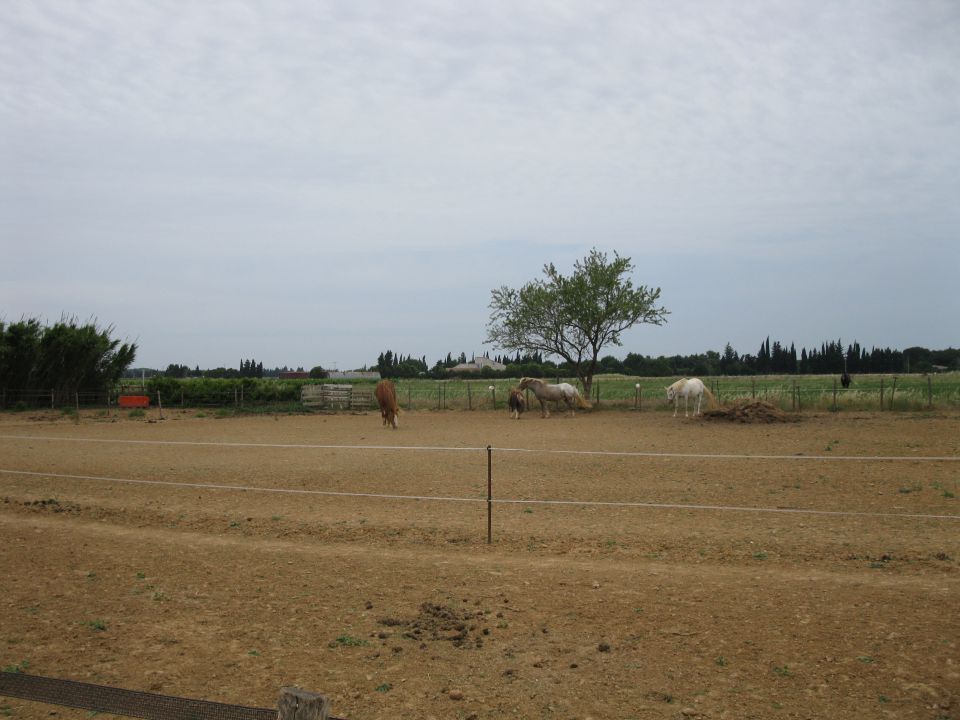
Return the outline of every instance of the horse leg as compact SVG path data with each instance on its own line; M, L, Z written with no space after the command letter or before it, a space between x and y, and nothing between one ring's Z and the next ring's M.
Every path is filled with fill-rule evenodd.
M540 399L541 409L541 418L549 418L549 409L547 408L547 404L545 400Z
M696 404L695 415L696 416L700 414L700 409L703 395L701 394L697 396L697 400Z
M688 396L684 394L685 406L685 417L688 417Z

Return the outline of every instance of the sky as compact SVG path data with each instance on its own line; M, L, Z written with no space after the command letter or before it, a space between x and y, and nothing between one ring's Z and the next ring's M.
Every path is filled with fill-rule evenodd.
M505 350L486 344L492 290L541 279L546 262L566 274L593 248L632 259L632 284L660 288L667 324L634 326L604 356L693 354L726 346L754 355L766 337L809 348L837 339L867 347L957 347L960 340L960 4L953 0L572 1L313 0L151 1L5 0L0 18L0 322L71 317L112 328L113 337L139 345L134 367L236 367L246 358L274 367L360 369L386 350L435 362L450 353L501 355Z

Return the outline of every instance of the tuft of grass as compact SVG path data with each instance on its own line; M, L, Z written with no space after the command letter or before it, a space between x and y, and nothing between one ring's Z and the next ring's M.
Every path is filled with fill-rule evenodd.
M366 640L355 638L349 635L342 635L337 637L331 645L332 647L341 646L349 646L347 647L363 646L368 644Z
M782 677L788 677L792 676L792 673L787 665L782 666L774 666L774 672L778 675Z
M129 411L128 417L132 419L141 418L146 416L146 411L142 408L134 408Z
M715 663L719 666L724 667L728 665L728 660L723 656L717 656L715 659Z
M392 685L389 683L383 683L375 688L376 692L384 693L388 692L392 689Z
M30 664L28 660L23 660L18 663L5 666L2 670L2 672L11 673L22 673L29 668Z
M103 632L107 630L107 626L106 622L100 619L96 619L94 620L88 621L87 625L92 629L98 632Z

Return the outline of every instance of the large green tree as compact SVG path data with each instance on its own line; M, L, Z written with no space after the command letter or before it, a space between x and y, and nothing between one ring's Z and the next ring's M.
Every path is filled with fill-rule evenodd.
M120 378L123 372L134 360L137 348L135 343L123 343L110 337L113 327L101 328L94 323L81 324L74 318L63 317L57 324L45 328L37 319L26 319L8 325L0 321L0 387L22 390L52 390L60 402L68 399L74 392L106 389Z
M570 276L562 275L551 262L543 267L543 279L533 280L517 290L504 286L492 291L491 313L486 342L502 349L559 356L570 364L589 398L601 350L608 345L622 346L621 333L638 323L663 324L669 312L658 304L661 288L635 287L629 276L634 267L630 259L614 253L612 260L604 253L593 248L586 257L577 261Z

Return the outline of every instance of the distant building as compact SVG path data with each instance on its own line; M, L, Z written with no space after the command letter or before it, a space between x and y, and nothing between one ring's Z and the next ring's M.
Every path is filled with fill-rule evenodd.
M340 371L332 370L327 372L327 377L330 379L351 379L374 380L380 380L382 375L377 371Z
M279 372L279 379L283 380L300 379L309 379L310 377L309 372L299 371L288 371L284 372Z
M495 371L502 371L506 369L506 365L492 360L487 357L479 357L470 362L461 363L450 369L450 372L479 372L484 368L489 368Z

